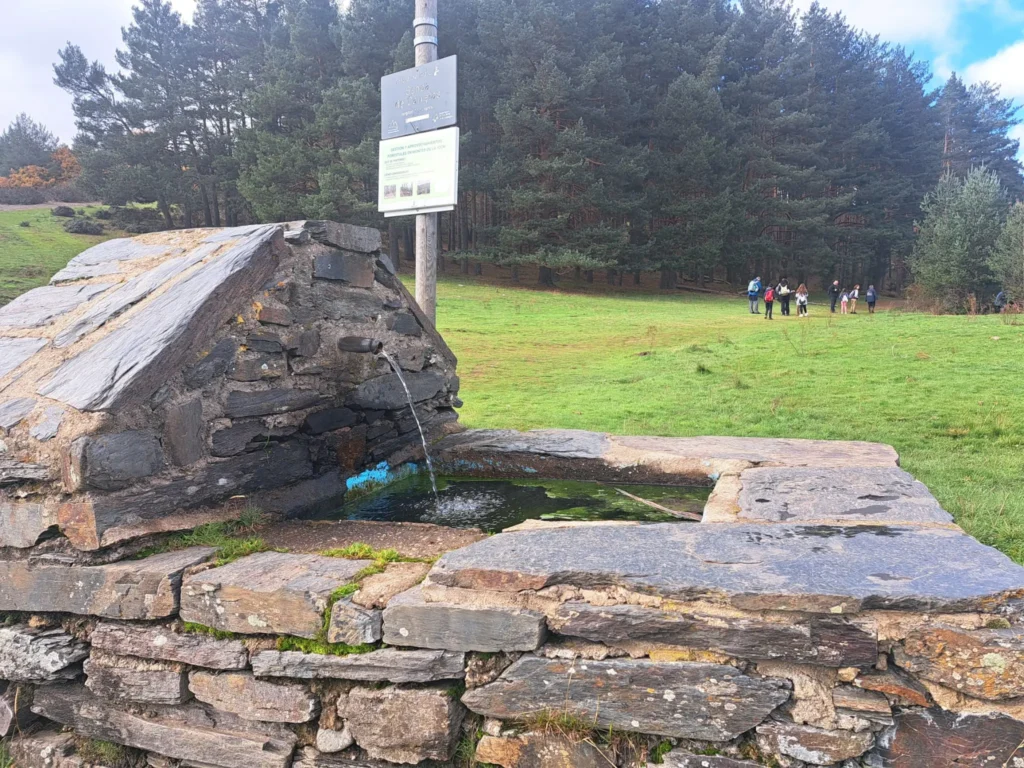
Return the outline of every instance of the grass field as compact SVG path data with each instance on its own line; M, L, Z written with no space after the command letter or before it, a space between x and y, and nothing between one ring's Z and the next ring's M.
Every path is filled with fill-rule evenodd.
M446 280L439 287L439 326L460 360L463 407L461 420L467 427L526 428L554 427L669 436L735 435L879 441L896 446L905 468L927 484L966 530L1024 564L1024 397L1024 326L1006 325L1001 317L942 317L897 312L830 317L826 307L812 306L809 320L778 317L770 322L748 313L745 300L699 295L620 296L547 292Z
M969 532L1024 564L1024 396L1024 325L1010 325L998 317L941 317L890 311L875 315L829 316L827 308L812 305L810 320L778 317L772 323L748 314L745 299L689 294L657 295L542 291L448 278L439 283L439 327L459 357L464 406L461 419L466 426L526 429L544 427L578 428L618 433L678 436L711 434L880 441L897 447L904 467L924 481ZM43 282L72 256L100 239L67 235L48 210L0 212L0 302Z
M52 216L49 207L26 210L0 211L0 304L5 303L26 290L46 283L52 275L66 264L69 259L86 248L112 236L88 236L67 234L63 229L63 225L68 219ZM20 226L21 222L28 222L28 227ZM72 205L77 210L80 206Z

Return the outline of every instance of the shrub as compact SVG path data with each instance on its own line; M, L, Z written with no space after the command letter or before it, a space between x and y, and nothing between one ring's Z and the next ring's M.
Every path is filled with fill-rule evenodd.
M72 234L87 235L102 235L104 231L103 225L83 219L74 219L67 222L64 226L65 231Z
M76 215L75 211L71 207L65 206L56 206L51 211L51 215L59 217L66 217L70 218Z
M19 224L20 227L27 228L31 226L31 223L28 221L21 221Z
M0 187L0 204L9 205L34 205L47 202L47 193L42 189L23 187L18 187L4 188Z

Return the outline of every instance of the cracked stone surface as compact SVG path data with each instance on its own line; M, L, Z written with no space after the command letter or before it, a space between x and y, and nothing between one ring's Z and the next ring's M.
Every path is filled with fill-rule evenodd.
M620 586L643 593L678 599L710 599L748 610L771 609L840 614L870 609L890 609L959 612L990 608L1023 593L1024 570L1004 555L957 530L893 526L825 526L724 524L708 525L655 524L629 527L538 530L497 535L443 556L430 573L431 582L445 586L511 592L562 584L590 588Z

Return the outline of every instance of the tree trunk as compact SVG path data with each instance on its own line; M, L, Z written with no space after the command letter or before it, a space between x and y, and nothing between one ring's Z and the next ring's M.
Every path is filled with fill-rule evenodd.
M538 283L543 286L554 287L554 271L549 267L543 265L539 267L538 278Z
M615 285L616 275L616 270L612 269L608 269L606 272L606 281L608 285Z
M201 181L198 186L199 186L203 211L204 224L207 228L213 226L212 211L206 187Z
M585 273L585 279L587 283L593 283L594 279L594 274L593 270L587 270Z
M676 289L677 277L675 270L666 268L662 268L660 273L659 288L664 290Z
M474 271L474 275L479 276L483 275L482 274L482 263L478 261L475 265Z
M467 258L463 258L461 261L461 273L467 276L470 272L470 260Z
M415 262L415 252L413 228L410 226L403 227L403 237L405 245L405 251L406 259L409 261Z
M184 226L185 229L189 229L193 228L193 222L192 209L190 204L187 202L183 204Z
M519 281L519 270L518 266L511 266L511 277L512 281L518 283Z
M582 269L577 265L574 270L574 281L579 282L581 278Z
M158 209L163 217L167 229L174 229L175 225L171 213L170 208L165 199L161 197L158 200Z
M641 285L641 271L636 269L633 273L633 283L636 287Z

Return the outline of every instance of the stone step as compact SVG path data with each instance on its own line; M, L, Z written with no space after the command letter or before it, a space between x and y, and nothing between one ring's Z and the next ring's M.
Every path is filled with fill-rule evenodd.
M619 586L642 593L683 600L706 599L749 610L782 610L836 614L876 609L946 612L990 611L1024 590L1024 569L996 550L985 546L959 530L897 526L854 526L718 524L654 524L628 527L537 530L498 535L444 555L431 571L430 581L444 586L515 593L560 584L592 589Z
M140 560L93 566L34 564L27 561L0 561L0 610L7 611L67 613L128 620L148 620L168 617L177 613L182 574L187 568L203 563L214 554L215 550L207 547L195 547L184 550L156 555Z
M367 653L339 656L293 652L263 651L252 657L252 670L257 677L287 677L303 679L336 679L375 682L414 683L462 679L465 675L465 657L463 653L435 650L420 650L402 651L394 649L384 649Z
M319 701L310 693L308 685L294 682L258 680L250 673L239 672L215 673L197 670L192 672L189 678L189 688L198 700L211 705L221 711L230 712L245 720L285 723L305 723L313 719L319 712Z
M89 655L89 647L60 629L37 629L21 623L8 626L0 626L0 680L31 683L42 683L74 678L81 672L78 663Z
M544 711L572 713L600 730L607 729L713 741L728 741L758 725L791 694L782 680L747 677L732 666L704 663L619 660L550 660L527 655L507 669L496 682L468 691L461 700L472 712L504 720Z
M137 658L94 649L83 667L87 676L86 687L100 699L169 705L182 704L191 698L188 687L188 676L185 667L179 663Z
M769 621L753 616L736 617L729 612L701 614L691 612L683 613L631 605L594 606L584 602L571 601L561 605L548 620L551 629L560 634L611 644L631 642L658 643L712 651L747 660L782 660L838 667L871 666L877 661L878 644L875 636L844 619L828 616L802 616L783 623Z
M426 602L418 586L393 598L384 611L384 642L390 645L423 648L487 652L534 650L542 644L546 635L545 619L542 614L527 610L475 607L439 602Z
M171 758L219 768L289 768L297 737L283 726L248 722L234 716L194 704L171 707L148 705L141 714L95 696L80 684L42 687L36 691L33 711L73 729L81 735L153 752Z
M90 638L93 649L150 659L187 663L192 666L221 670L245 669L248 665L248 651L239 640L220 640L202 634L177 633L166 627L153 627L103 622L95 628Z
M236 633L286 635L314 638L322 629L329 600L334 590L350 582L359 571L370 565L372 561L270 552L264 552L248 556L227 565L198 573L185 579L182 591L181 617L186 621Z

